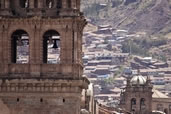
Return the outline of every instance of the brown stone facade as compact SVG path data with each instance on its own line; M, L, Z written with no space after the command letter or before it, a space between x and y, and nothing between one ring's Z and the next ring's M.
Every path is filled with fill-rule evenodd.
M85 19L80 11L80 0L10 0L1 0L0 11L0 81L0 107L4 107L0 112L4 114L80 114L81 95L82 89L87 89L88 84L89 82L86 78L82 77L83 70L82 57L82 35L83 29L86 24L86 20ZM44 40L44 36L47 31L51 34L55 31L60 37L60 61L55 64L47 63L47 45L47 41ZM16 37L17 35L21 34L25 35L26 32L28 36L29 46L29 58L27 63L16 63L17 55L17 47L18 39ZM13 40L16 38L17 40Z
M130 82L130 80L128 77L127 84L127 85L124 90L121 94L120 107L125 111L128 113L128 112L132 114L152 114L152 93L153 95L152 88L154 87L152 87L150 79L146 78L148 79L142 83L139 82L143 81L141 79L142 76L134 76L131 80L135 78L137 80L133 80L133 82ZM139 77L141 78L138 78Z

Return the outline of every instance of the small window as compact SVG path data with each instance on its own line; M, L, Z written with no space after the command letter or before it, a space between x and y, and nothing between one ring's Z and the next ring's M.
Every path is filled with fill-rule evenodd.
M41 104L43 101L42 97L40 100Z
M29 6L29 0L20 0L20 4L21 8L28 8Z
M46 0L46 7L51 8L53 8L54 4L54 1L52 0Z
M21 101L19 100L21 99L17 98L17 102Z
M131 105L136 105L136 99L134 97L131 101Z

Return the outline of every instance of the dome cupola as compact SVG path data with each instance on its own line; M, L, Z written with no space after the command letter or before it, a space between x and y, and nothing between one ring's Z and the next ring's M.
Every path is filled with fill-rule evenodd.
M146 78L140 75L132 77L131 82L130 80L131 85L145 85L147 80L146 79Z

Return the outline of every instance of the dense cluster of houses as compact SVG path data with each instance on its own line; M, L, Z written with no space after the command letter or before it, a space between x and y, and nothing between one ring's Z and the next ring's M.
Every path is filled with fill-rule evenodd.
M120 94L123 89L126 85L127 78L140 74L143 76L149 76L153 85L153 86L157 91L161 92L166 95L169 96L171 95L171 68L170 68L168 63L167 62L163 62L152 58L153 57L142 57L133 55L132 54L130 58L130 53L123 53L121 47L122 49L122 42L129 38L136 37L140 37L140 35L134 34L128 34L128 30L117 30L113 29L110 25L101 25L103 26L99 26L93 30L84 32L84 36L83 51L84 52L83 56L84 66L85 66L84 71L84 75L88 77L91 83L93 83L93 92L94 98L97 102L103 106L112 107L117 107L120 101Z

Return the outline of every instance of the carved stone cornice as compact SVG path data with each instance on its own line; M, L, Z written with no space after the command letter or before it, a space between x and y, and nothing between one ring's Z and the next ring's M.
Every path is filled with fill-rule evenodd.
M63 92L80 93L82 89L86 89L86 85L87 86L89 82L85 79L83 78L79 80L58 80L52 79L54 80L46 79L39 79L41 80L35 79L22 79L4 80L0 80L0 94L1 92L5 93L3 92L23 93L27 93L27 92L31 93L35 93L39 92L44 93L48 92L53 93Z

